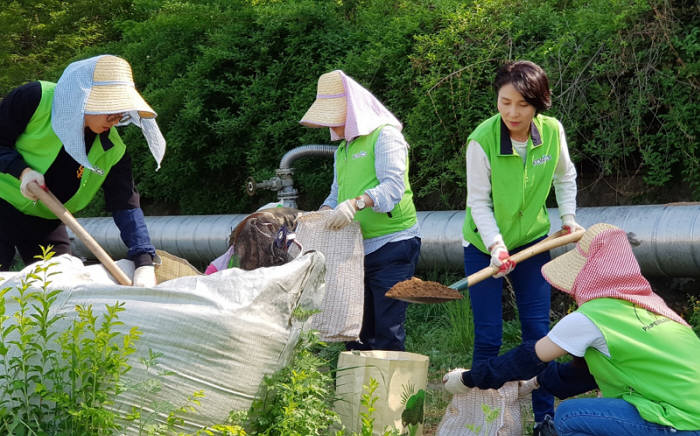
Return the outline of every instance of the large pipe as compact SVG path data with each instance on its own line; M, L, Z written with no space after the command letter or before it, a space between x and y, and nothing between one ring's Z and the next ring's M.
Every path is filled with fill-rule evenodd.
M578 209L576 219L583 226L604 222L618 226L627 232L640 265L644 274L649 276L700 277L700 203L680 203L663 205L597 207ZM166 216L145 218L152 240L156 247L199 264L205 264L225 252L230 231L248 215ZM463 270L463 251L461 243L461 230L465 211L423 211L417 213L422 233L420 268L440 267L458 270ZM111 218L81 218L80 222L111 256L118 258L124 257L127 251ZM91 258L90 251L71 235L74 255ZM557 209L548 209L553 230L558 230L561 225ZM555 257L572 246L567 246L551 252Z

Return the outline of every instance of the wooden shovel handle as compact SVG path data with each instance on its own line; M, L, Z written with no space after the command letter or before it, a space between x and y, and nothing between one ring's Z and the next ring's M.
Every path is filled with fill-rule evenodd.
M65 224L79 238L104 266L117 280L121 285L132 286L132 281L118 266L109 255L85 229L80 224L58 199L47 189L45 190L35 183L28 183L27 189L34 195Z
M556 232L539 242L510 256L510 259L517 263L519 263L533 256L541 253L579 240L586 231L582 229L572 233L567 233L563 230ZM464 290L492 276L498 272L498 267L489 266L468 276L449 286L450 288L458 290Z

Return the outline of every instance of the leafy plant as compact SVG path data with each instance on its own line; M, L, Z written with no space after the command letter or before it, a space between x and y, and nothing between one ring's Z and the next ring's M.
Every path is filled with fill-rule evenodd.
M122 391L121 377L129 368L127 361L139 336L137 327L122 336L113 331L119 324L118 313L124 310L122 304L107 305L107 313L99 320L93 314L91 306L76 306L77 318L71 321L68 328L59 335L54 326L65 317L53 314L50 310L62 290L49 291L50 279L56 272L49 271L57 264L51 261L53 254L50 246L42 249L41 259L26 276L11 297L16 304L16 311L11 315L6 314L7 296L13 289L4 289L0 325L2 345L0 349L4 364L0 379L2 386L0 397L0 428L12 434L108 434L117 429L116 414L108 408L114 397Z
M155 374L148 370L149 377L138 386L126 386L122 378L130 369L129 358L135 351L135 345L140 336L138 328L133 326L123 335L116 330L124 325L119 319L119 314L124 311L124 302L106 306L106 311L100 316L96 316L91 305L76 305L74 318L55 313L57 301L63 292L50 286L55 275L52 247L48 245L38 257L42 262L36 262L17 288L9 287L0 290L0 357L3 363L0 369L0 430L3 434L24 435L111 435L121 429L122 419L114 407L114 400L128 389L153 392L160 390L162 378L171 374L162 370ZM151 414L145 413L146 407L135 407L126 417L127 421L140 420L139 433L146 435L173 434L176 428L184 423L180 414L193 411L205 393L199 391L186 398L181 406L165 402L154 406ZM243 428L232 423L222 423L199 429L195 434L245 435ZM149 357L143 361L149 369L156 368L159 354L149 350ZM158 412L166 413L165 423L159 424L153 419Z
M326 363L314 352L314 348L325 346L319 340L316 332L303 332L295 348L294 355L290 364L273 375L264 377L261 393L250 408L247 427L251 433L265 435L325 435L331 425L340 423L339 416L332 410L333 388L333 379L329 373L320 370Z

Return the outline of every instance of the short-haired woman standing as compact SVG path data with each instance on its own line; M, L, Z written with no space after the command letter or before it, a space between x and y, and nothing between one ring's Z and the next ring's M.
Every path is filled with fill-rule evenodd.
M500 271L494 277L469 288L475 327L473 362L482 361L498 355L502 340L502 277L508 274L515 293L523 341L540 339L548 333L551 288L541 275L540 268L551 259L548 252L529 258L516 268L509 256L543 239L551 229L545 202L553 184L563 228L571 232L581 228L575 221L576 197L576 171L570 159L563 127L557 119L540 114L552 106L547 75L539 66L527 60L506 63L497 73L493 85L496 92L498 113L480 124L469 136L466 155L467 197L463 237L465 272L467 276L490 265L498 267ZM532 398L535 421L535 436L542 432L540 425L547 415L553 416L553 396L536 390Z

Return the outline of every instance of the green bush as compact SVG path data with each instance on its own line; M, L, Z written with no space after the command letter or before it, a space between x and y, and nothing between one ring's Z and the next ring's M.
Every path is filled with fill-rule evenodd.
M700 199L697 111L700 40L697 9L691 0L594 0L538 1L490 0L470 3L457 0L231 0L111 0L97 4L83 0L76 2L44 1L33 10L17 1L0 11L0 59L5 67L0 74L0 94L29 79L55 78L70 60L106 52L124 56L133 64L137 86L159 114L158 121L169 144L161 170L157 173L139 130L131 126L122 133L134 158L137 180L147 212L170 213L240 213L276 198L270 191L247 198L243 186L248 175L259 181L271 177L284 153L299 145L329 143L328 130L304 128L297 123L314 98L317 78L321 73L340 67L371 91L405 123L405 134L411 146L411 178L419 210L463 208L465 197L464 149L469 132L495 111L495 95L490 85L497 67L508 59L530 59L542 65L549 74L554 98L550 114L560 118L566 130L571 153L582 177L619 179L612 189L623 190L627 178L640 178L659 195L633 198L629 201L666 201L663 191L679 186L694 199ZM295 181L301 209L315 209L327 194L333 174L330 158L311 158L296 162Z

